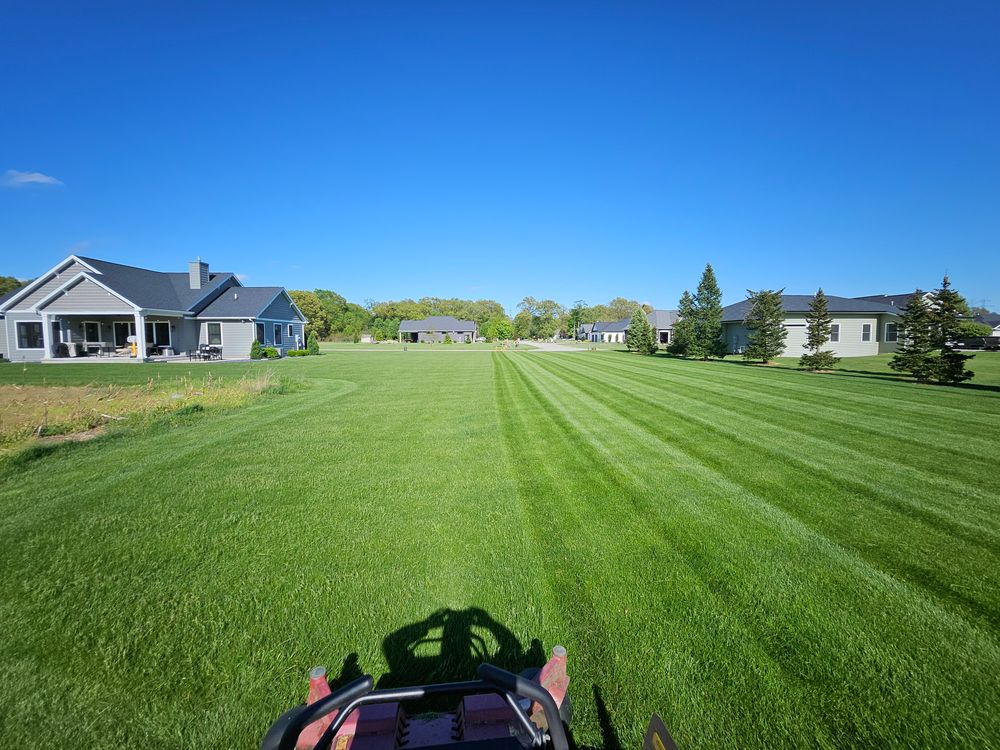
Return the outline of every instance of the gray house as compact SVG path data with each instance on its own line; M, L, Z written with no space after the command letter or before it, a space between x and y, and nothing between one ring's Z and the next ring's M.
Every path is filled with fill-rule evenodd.
M447 335L455 343L469 343L474 342L478 334L478 326L474 321L460 320L450 316L433 316L422 320L404 320L400 322L399 333L399 340L403 343L434 343L443 342Z
M207 344L219 348L226 358L246 358L255 339L282 352L304 346L304 324L308 321L282 287L244 287L233 273L213 272L200 259L189 264L187 272L161 272L72 255L25 286L0 298L0 353L9 359L20 361L44 361L65 357L112 356L142 360L154 356L181 355Z
M884 301L875 301L864 298L856 299L827 295L829 313L832 319L832 329L830 339L826 347L839 357L867 356L896 350L899 318L902 311L898 306ZM805 351L803 345L806 340L806 317L813 295L782 295L784 325L788 332L783 357L800 357ZM741 354L748 343L748 331L743 321L750 308L750 300L745 300L723 308L723 333L729 353ZM910 295L905 295L904 306Z
M587 333L587 338L593 342L616 343L625 343L627 336L627 331L631 322L630 317L619 321L603 322L595 322ZM670 343L673 327L679 318L676 310L654 310L646 315L648 321L654 332L654 340L660 345L666 345Z

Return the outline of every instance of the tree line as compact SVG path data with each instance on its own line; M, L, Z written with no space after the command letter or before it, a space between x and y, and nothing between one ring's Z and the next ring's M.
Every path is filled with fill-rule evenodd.
M581 324L629 318L637 307L649 313L652 307L619 296L607 303L590 306L581 300L569 308L551 299L539 299L529 296L523 298L513 319L507 315L502 304L490 299L473 300L427 297L394 301L368 301L364 306L350 302L333 291L317 289L313 291L293 290L290 294L309 321L307 332L314 332L323 340L337 339L358 340L363 332L368 331L378 340L397 339L400 321L408 319L420 320L435 316L450 316L458 319L475 321L484 337L491 340L550 338L557 335L573 337Z

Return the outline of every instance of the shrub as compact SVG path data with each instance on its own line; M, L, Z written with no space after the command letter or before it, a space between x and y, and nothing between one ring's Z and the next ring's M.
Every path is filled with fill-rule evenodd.
M262 357L268 359L273 359L280 358L280 352L274 347L266 347L261 350Z
M262 359L262 348L260 342L256 340L254 340L251 346L250 351L250 358L255 360Z
M445 334L443 341L444 344L452 344L453 342L452 338L451 338L450 334Z
M290 350L287 352L287 356L292 357L298 357L307 356L311 354L310 350L306 349L298 349L294 350Z
M958 325L958 332L959 338L987 337L993 335L993 328L989 325L969 320L963 320Z
M309 354L314 355L319 355L319 343L317 334L315 332L311 332L308 337L307 347Z

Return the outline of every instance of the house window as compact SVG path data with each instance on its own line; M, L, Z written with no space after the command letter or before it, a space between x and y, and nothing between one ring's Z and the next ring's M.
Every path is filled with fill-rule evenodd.
M840 330L840 324L831 324L830 338L829 339L831 343L835 343L839 342Z
M274 345L282 345L282 329L280 324L274 324Z
M221 323L216 322L216 323L206 323L207 331L207 342L209 345L218 346L222 345L222 340Z
M898 323L887 323L885 326L885 342L897 342L898 338Z
M44 349L42 322L17 322L17 340L19 349Z
M261 344L265 343L265 325L259 322L255 324L255 332L256 340Z
M88 321L83 323L84 329L84 341L90 343L101 341L101 330L100 323L91 321Z
M287 327L287 336L291 339L294 335L293 324L288 324Z
M861 339L863 342L867 342L871 341L871 337L872 327L870 323L866 323L862 325L862 335Z
M128 337L135 334L134 322L116 321L113 325L115 347L124 347L128 345Z
M147 321L145 325L146 346L170 346L170 324L165 321Z

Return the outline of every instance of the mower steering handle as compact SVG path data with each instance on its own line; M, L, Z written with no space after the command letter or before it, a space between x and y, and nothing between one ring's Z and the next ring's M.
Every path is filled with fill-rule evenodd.
M552 744L552 750L568 750L568 742L558 708L550 693L538 683L484 662L477 669L477 676L482 680L497 686L513 694L530 698L542 706L548 725L548 731Z
M301 732L308 725L321 718L371 692L374 686L374 679L369 675L364 675L316 702L289 710L273 723L261 744L261 750L293 750Z

